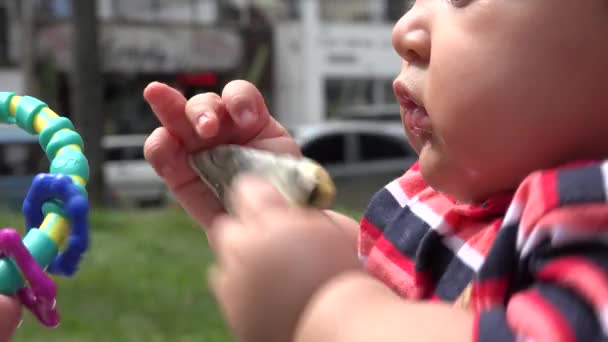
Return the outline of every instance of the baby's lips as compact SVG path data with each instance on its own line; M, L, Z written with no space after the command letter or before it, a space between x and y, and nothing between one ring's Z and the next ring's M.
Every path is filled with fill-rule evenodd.
M415 107L422 107L422 106L411 93L403 82L396 80L393 84L393 90L396 97L401 106L405 109L411 110Z
M424 133L430 133L432 130L431 122L429 117L425 109L421 107L418 107L413 110L408 111L405 116L405 123L408 129L409 130L416 135L419 136Z
M406 99L408 94L407 90L405 86L401 81L397 80L396 79L393 83L393 91L395 96L399 102Z

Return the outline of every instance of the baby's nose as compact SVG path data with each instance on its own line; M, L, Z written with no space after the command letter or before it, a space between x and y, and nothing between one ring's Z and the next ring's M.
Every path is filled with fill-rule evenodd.
M393 30L392 39L393 46L397 53L408 63L421 62L429 62L431 51L431 39L427 21L424 14L417 10L416 5L398 21Z

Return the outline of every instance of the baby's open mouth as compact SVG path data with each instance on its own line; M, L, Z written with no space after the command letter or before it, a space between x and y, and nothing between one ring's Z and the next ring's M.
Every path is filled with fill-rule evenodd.
M406 96L399 96L398 100L404 111L404 123L407 129L415 135L421 137L428 137L432 134L432 130L430 118L425 108L416 103L414 100Z
M396 97L404 113L404 117L403 119L406 129L416 136L423 138L429 138L432 134L432 127L430 118L425 108L421 102L417 101L413 95L403 83L399 81L395 81L393 85Z

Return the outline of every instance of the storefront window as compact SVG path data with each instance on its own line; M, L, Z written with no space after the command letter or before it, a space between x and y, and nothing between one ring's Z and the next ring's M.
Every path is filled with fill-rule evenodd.
M411 5L415 1L411 0L319 0L321 20L332 22L340 21L349 22L384 21L394 22L400 18Z
M345 79L331 78L326 81L325 85L327 104L327 115L329 118L366 117L387 118L393 117L399 117L399 110L392 91L392 79Z
M48 18L48 17L57 19L70 18L72 11L72 0L41 0L39 3L41 15L40 13L40 18L44 17Z
M110 11L117 18L126 20L162 22L187 22L199 24L212 24L216 22L218 18L218 0L131 0L127 1L105 0L111 2L111 7Z

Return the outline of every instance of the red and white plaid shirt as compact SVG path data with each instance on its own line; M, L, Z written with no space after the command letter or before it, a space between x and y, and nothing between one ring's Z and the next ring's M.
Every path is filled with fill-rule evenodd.
M447 196L431 189L423 180L417 164L402 176L389 184L374 196L361 221L359 252L367 271L384 282L402 296L410 299L450 301L476 312L474 331L475 341L608 341L608 162L587 162L568 165L562 168L533 173L524 180L516 192L493 197L479 206L457 203Z

